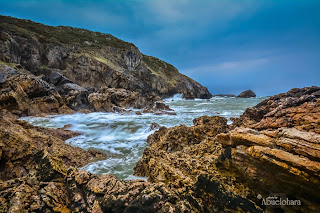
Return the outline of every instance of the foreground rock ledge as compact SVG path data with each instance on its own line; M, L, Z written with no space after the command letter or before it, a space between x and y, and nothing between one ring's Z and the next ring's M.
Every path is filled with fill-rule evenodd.
M176 190L187 191L191 192L191 196L198 200L197 207L201 211L207 212L218 211L223 212L236 211L247 212L262 211L273 212L281 210L287 212L318 212L320 208L320 194L317 189L320 185L320 137L319 133L320 121L320 87L309 87L300 89L293 89L286 93L273 96L263 101L255 107L248 108L240 118L233 119L234 123L230 126L226 126L226 119L219 117L202 117L194 120L194 127L181 126L169 128L162 127L147 139L150 145L144 152L142 159L137 164L134 174L147 176L149 181L159 183L165 183ZM262 198L279 194L291 200L301 200L302 206L283 206L277 209L262 205Z
M3 109L0 113L1 122L0 125L0 163L1 168L0 175L0 212L98 212L172 212L176 209L195 212L197 209L181 196L179 192L174 191L162 183L155 184L144 181L125 181L117 179L115 176L111 175L98 176L84 171L80 171L74 168L83 166L93 161L108 157L102 153L94 151L87 151L67 145L63 141L78 134L61 129L55 130L35 127L24 121L18 120L18 117Z

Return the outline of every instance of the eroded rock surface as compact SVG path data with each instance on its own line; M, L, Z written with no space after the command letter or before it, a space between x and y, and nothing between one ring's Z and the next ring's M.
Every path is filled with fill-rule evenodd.
M79 112L130 112L129 108L139 109L144 112L163 113L169 111L173 111L166 105L165 105L159 96L149 95L142 95L141 93L119 88L108 88L104 87L97 90L90 88L85 88L74 83L57 72L50 72L50 79L43 76L36 76L29 72L21 68L16 68L14 64L4 63L0 65L0 75L1 79L0 88L0 109L6 109L20 116L27 116L53 114L59 114Z
M292 89L286 93L282 93L271 97L263 101L256 106L248 109L238 118L233 119L234 125L232 126L240 126L247 127L259 130L270 129L276 129L280 127L293 127L299 130L314 132L318 134L320 133L319 125L320 119L320 115L319 108L320 104L319 100L320 96L320 87L315 87L297 88Z
M55 130L38 127L33 126L26 121L18 120L18 117L3 109L0 113L1 122L0 123L0 154L1 164L0 179L5 180L24 176L37 167L37 159L40 159L39 153L43 153L41 155L51 155L55 158L60 159L67 166L77 166L75 167L83 166L90 162L100 159L106 158L106 155L98 152L89 152L66 144L64 141L79 134L77 133L66 130L60 129Z
M194 120L194 126L190 127L182 126L170 128L162 127L147 139L150 145L145 151L142 158L136 165L135 174L147 176L149 181L164 183L180 191L192 190L191 195L198 200L198 208L206 212L217 211L240 211L249 212L260 211L275 212L279 211L292 212L316 212L320 210L320 193L314 189L319 187L320 181L320 164L319 153L320 149L319 120L320 116L319 95L320 87L310 87L291 90L287 93L270 97L254 107L248 108L240 118L234 119L234 123L230 126L226 126L226 121L219 117L204 117ZM302 206L284 206L277 208L262 205L262 199L273 194L280 194L291 200L301 200Z

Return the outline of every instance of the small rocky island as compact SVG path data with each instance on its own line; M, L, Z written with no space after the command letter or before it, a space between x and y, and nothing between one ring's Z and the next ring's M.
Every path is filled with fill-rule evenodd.
M236 97L243 98L247 98L256 97L256 94L251 90L247 90L242 92Z
M195 118L193 127L182 125L170 128L162 127L148 138L149 147L145 150L134 170L136 175L145 176L149 180L121 180L110 174L100 176L77 169L89 163L110 157L104 153L93 150L85 150L68 145L64 141L79 134L65 129L52 129L33 126L27 122L19 119L22 116L102 111L107 112L134 113L131 108L139 109L143 112L165 113L171 110L161 100L177 93L183 94L184 98L210 98L211 95L205 87L178 72L173 66L153 57L144 55L132 44L120 40L110 35L67 27L51 27L29 21L0 16L0 172L0 212L267 212L278 211L262 204L262 200L272 196L284 196L284 199L301 201L301 205L285 205L279 211L292 212L317 212L320 208L320 195L318 191L320 180L320 87L297 88L271 97L248 109L238 118L233 118L233 123L229 126L226 119L218 116Z

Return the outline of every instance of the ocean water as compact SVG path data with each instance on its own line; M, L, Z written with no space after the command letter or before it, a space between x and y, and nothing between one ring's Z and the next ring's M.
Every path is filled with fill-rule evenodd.
M224 117L228 119L228 123L231 123L230 117L238 117L243 113L246 108L254 106L266 98L265 97L249 98L215 97L208 100L197 99L193 100L186 100L181 98L181 95L176 95L172 98L166 99L164 102L176 111L177 115L156 115L149 113L138 115L134 114L126 115L111 113L94 113L84 114L78 113L70 115L60 115L41 117L26 117L22 119L27 121L34 125L50 128L60 128L67 124L71 124L70 129L82 133L81 135L67 140L66 143L86 149L96 149L104 152L108 154L110 158L92 163L80 168L93 173L100 174L111 173L122 179L139 179L143 178L133 176L133 169L137 162L141 157L147 145L146 138L155 131L150 129L150 125L154 122L167 127L176 126L182 124L189 126L193 125L192 119L205 115L212 116L216 115Z

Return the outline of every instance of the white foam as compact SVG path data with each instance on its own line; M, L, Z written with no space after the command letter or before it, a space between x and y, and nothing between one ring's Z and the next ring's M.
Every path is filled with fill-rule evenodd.
M140 180L147 181L147 177L138 176L130 175L128 177L123 180Z
M256 98L244 100L227 97L214 97L209 100L186 100L182 98L182 94L177 94L172 98L166 99L166 104L176 112L178 116L164 115L155 115L150 113L124 115L117 113L106 113L98 112L86 114L81 113L77 113L70 115L58 115L42 117L27 117L22 119L35 125L54 128L60 128L67 124L71 124L70 129L83 134L67 140L66 143L86 149L96 149L105 151L113 157L106 160L94 162L82 168L93 173L100 174L110 173L125 179L140 179L142 178L133 176L133 168L138 160L140 159L147 144L146 140L148 136L154 132L149 129L151 123L155 122L161 125L168 127L176 126L182 124L189 126L193 125L192 119L205 115L211 116L218 115L227 118L240 116L247 107L254 106L263 99ZM230 119L227 124L231 124Z
M163 100L166 102L170 102L175 101L186 100L183 98L183 94L176 94L172 97L170 97L166 99Z

